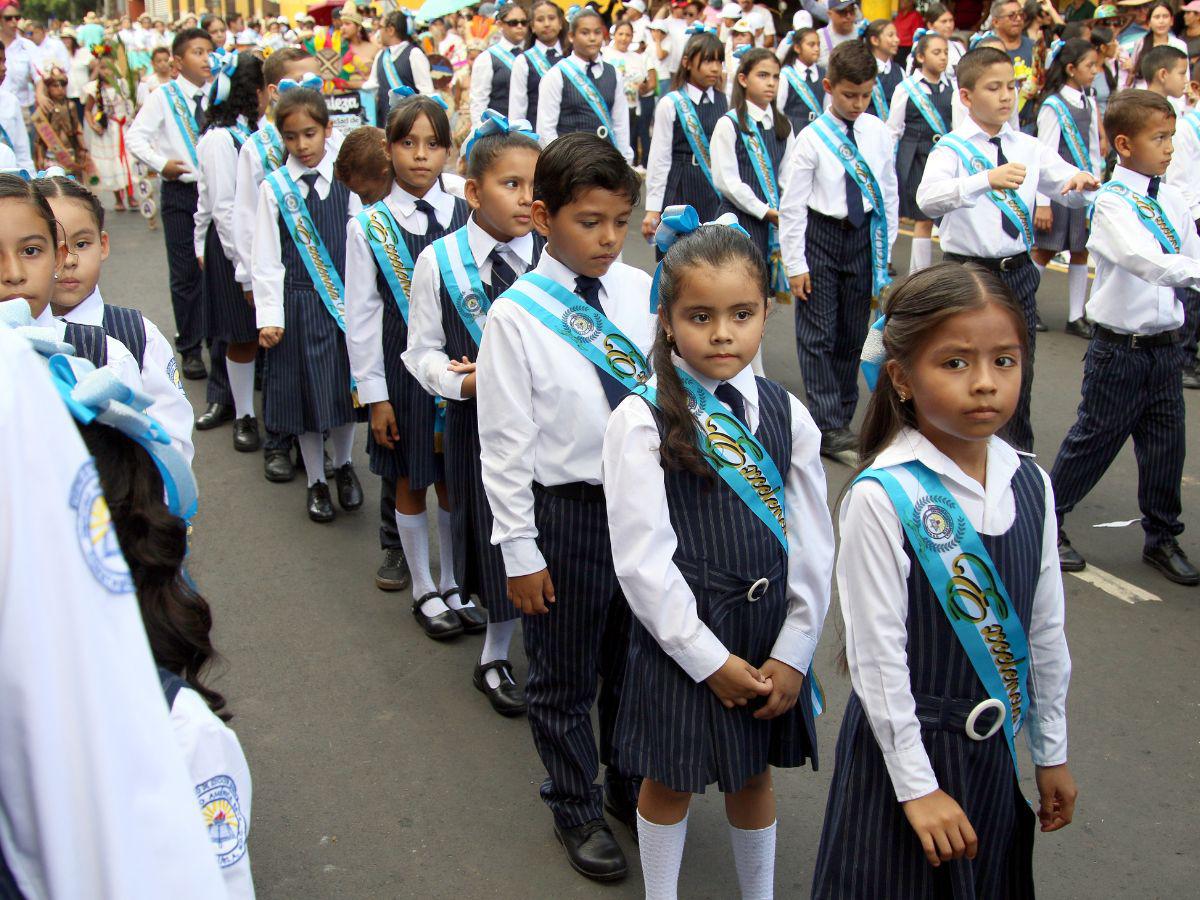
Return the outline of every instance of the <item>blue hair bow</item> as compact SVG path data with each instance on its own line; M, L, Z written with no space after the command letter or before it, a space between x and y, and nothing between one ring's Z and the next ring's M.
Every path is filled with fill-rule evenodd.
M914 46L926 35L931 33L930 30L924 27L918 27L913 34L913 44Z
M540 139L527 119L520 119L511 121L506 117L492 110L486 110L483 114L480 124L473 130L464 145L462 151L463 160L469 160L470 153L477 141L487 136L499 134L518 133L530 138L536 142Z
M418 91L407 85L401 85L390 90L391 98L390 105L395 106L400 102L414 96L425 96L440 106L448 112L449 108L448 103L441 96L436 94L430 95L420 95Z
M1060 38L1054 41L1051 45L1046 65L1047 70L1051 67L1059 54L1065 45L1065 41Z
M860 357L860 368L869 388L873 391L877 388L879 376L886 362L886 353L883 341L883 334L886 323L886 316L881 315L871 326L866 337Z
M323 79L318 75L314 73L306 73L301 79L297 80L285 78L279 82L278 89L281 94L293 89L301 88L322 92L324 84Z
M863 18L856 26L856 33L859 38L863 38L872 23L871 19Z
M995 34L989 30L972 35L969 40L969 49L973 50L983 41L995 38Z
M739 60L747 54L753 47L753 45L744 45L733 50L732 54L734 58Z
M573 24L574 20L582 11L582 7L579 5L571 5L564 15L569 26Z
M793 45L796 31L791 29L784 37L781 42L781 47L789 47Z
M35 176L36 179L45 179L57 177L63 177L71 180L75 180L74 176L62 167L57 165L53 165L43 170L38 170Z
M28 341L36 352L47 359L57 354L74 355L73 345L59 341L55 329L35 325L28 302L21 298L0 303L0 324L9 328Z
M686 29L684 34L688 35L711 34L717 37L718 29L714 26L707 26L700 23L696 23Z
M657 250L665 255L670 248L681 238L692 233L705 226L716 225L732 228L749 238L749 234L738 222L735 213L726 213L711 222L700 223L696 209L689 205L674 205L663 210L654 238L654 244ZM659 305L659 290L662 268L661 259L653 276L651 292L651 312L657 312Z
M209 93L209 100L210 106L215 106L223 103L228 99L231 88L231 78L238 65L238 55L237 50L226 54L211 53L209 57L213 80Z

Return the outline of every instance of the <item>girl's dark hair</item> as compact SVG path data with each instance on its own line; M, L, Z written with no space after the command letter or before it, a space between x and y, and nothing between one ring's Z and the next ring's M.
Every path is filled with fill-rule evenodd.
M879 39L884 30L894 23L889 19L877 19L872 21L865 31L862 36L862 40L868 49L874 54L873 40Z
M207 31L214 22L219 22L228 29L228 22L221 15L213 13L203 15L199 22L199 27Z
M587 18L595 18L599 20L602 27L605 27L605 22L603 17L598 10L590 6L584 6L569 23L569 33L573 35L582 21Z
M34 207L36 212L43 218L47 225L52 242L57 246L60 226L48 201L39 191L35 189L34 184L16 175L0 173L0 200L9 199L17 199L26 201Z
M671 78L671 90L677 90L684 87L688 80L689 68L692 64L697 62L701 63L715 60L724 61L725 55L725 46L717 36L705 31L691 36L684 48L678 68Z
M888 295L886 302L886 325L883 332L883 342L887 360L895 360L903 368L909 368L930 334L947 319L960 313L981 309L989 303L997 303L1011 315L1022 350L1022 367L1026 365L1028 346L1027 328L1021 307L1008 287L992 272L976 264L939 263L897 280ZM902 403L886 369L881 367L877 385L870 398L860 435L860 472L905 426L918 427L912 401Z
M433 129L438 143L448 148L451 146L451 132L447 112L442 106L430 97L422 95L413 95L404 99L390 110L387 120L386 135L389 144L397 143L411 132L421 114L427 117Z
M103 231L105 214L104 209L99 197L73 179L62 176L35 179L31 184L38 195L48 201L55 198L64 198L77 201L84 205L91 214L99 231Z
M512 149L526 149L540 155L541 149L539 143L527 136L518 132L506 132L487 136L480 139L472 146L466 169L466 178L478 179L485 175L505 152Z
M914 72L921 66L920 58L926 53L929 47L930 43L936 40L941 40L946 43L948 48L949 40L942 35L929 29L916 43L912 49L914 64Z
M752 70L761 63L768 61L781 68L778 60L773 51L765 48L753 48L743 56L737 70L738 77L744 74L748 77ZM736 111L739 130L749 132L746 106L747 102L745 87L735 77L730 107ZM791 122L778 109L773 102L771 108L776 138L785 141L791 132Z
M1113 33L1111 28L1097 25L1093 27L1090 39L1093 48L1099 56L1104 48L1113 41ZM1101 59L1099 74L1104 78L1110 94L1117 89L1117 73Z
M1166 0L1156 0L1149 7L1146 18L1147 28L1146 34L1137 44L1137 48L1125 86L1131 88L1139 77L1145 78L1141 73L1143 56L1154 47L1154 34L1149 29L1149 19L1158 8L1166 8L1174 20L1175 12L1173 6Z
M390 179L392 175L391 161L384 149L384 133L382 129L372 126L361 126L346 136L337 155L334 166L334 177L345 184L350 179L357 175L369 175L377 173Z
M931 27L941 16L950 11L946 6L939 2L928 3L923 12L923 18L927 27Z
M95 423L78 428L94 460L120 546L133 578L141 614L155 664L183 677L204 699L212 711L228 721L225 697L205 684L201 677L217 657L211 641L212 617L208 603L191 585L182 570L187 551L187 523L170 513L163 499L164 486L157 467L145 449L113 428Z
M243 53L238 55L238 62L230 81L230 93L224 102L208 108L205 114L202 133L212 128L230 128L236 124L240 115L252 130L256 130L259 117L259 103L258 92L264 88L263 59L249 53Z
M804 27L794 31L792 43L784 56L783 63L784 68L794 63L798 56L798 49L804 38L811 34L818 34L817 29L810 27Z
M691 472L711 482L716 474L706 461L698 440L696 425L688 405L688 397L672 361L673 343L668 341L661 319L669 321L672 308L681 297L685 281L700 265L724 270L741 263L766 306L768 293L768 275L764 259L751 240L737 230L723 225L706 225L677 241L663 258L659 289L661 315L652 352L652 364L657 377L657 392L663 427L660 455L664 468Z
M529 33L530 37L529 46L533 46L537 40L532 27L533 18L541 7L551 8L555 13L560 25L558 40L563 47L563 55L568 56L572 53L569 34L570 30L564 11L559 5L551 0L536 0L530 6L527 13L530 20Z
M385 18L383 23L383 27L391 27L395 30L402 40L408 40L410 36L409 33L409 19L402 11L394 11Z
M1046 72L1043 86L1035 101L1039 110L1042 103L1050 96L1059 92L1066 84L1069 77L1068 66L1077 65L1089 53L1094 53L1095 49L1090 42L1081 38L1076 38L1065 42Z
M1091 23L1083 21L1073 21L1066 23L1062 30L1061 39L1067 41L1078 38L1088 40L1089 38L1085 36L1085 32Z
M275 109L275 122L281 132L288 116L298 111L306 112L319 126L326 127L330 120L328 108L322 95L316 91L306 88L296 87L281 93Z

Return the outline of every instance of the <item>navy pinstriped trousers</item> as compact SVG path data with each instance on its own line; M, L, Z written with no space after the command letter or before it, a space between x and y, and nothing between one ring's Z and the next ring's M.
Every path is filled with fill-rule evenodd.
M1184 531L1181 521L1181 483L1185 454L1185 413L1177 344L1135 350L1093 338L1085 356L1082 396L1075 422L1059 449L1051 474L1059 523L1094 488L1128 438L1132 436L1138 469L1138 498L1147 549L1154 548Z
M1195 362L1200 344L1200 291L1184 288L1177 288L1175 294L1184 307L1185 315L1181 345L1182 357L1183 366L1189 366Z
M194 252L194 218L198 201L198 189L196 184L163 179L161 193L163 229L166 247L171 297L176 329L175 347L181 354L199 350L204 331L202 277Z

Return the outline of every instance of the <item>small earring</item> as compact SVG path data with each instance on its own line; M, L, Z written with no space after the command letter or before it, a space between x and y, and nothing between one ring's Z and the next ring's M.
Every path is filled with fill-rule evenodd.
M669 345L674 345L674 337L673 333L668 332L666 335L666 340Z
M901 403L907 402L908 398L906 394L898 391L898 396Z

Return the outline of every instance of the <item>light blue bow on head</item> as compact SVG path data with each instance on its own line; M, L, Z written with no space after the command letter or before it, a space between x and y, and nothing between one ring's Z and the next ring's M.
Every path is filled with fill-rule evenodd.
M439 95L421 95L414 88L403 84L390 90L391 99L389 104L393 107L404 100L414 96L424 96L441 106L444 110L449 111L448 103Z
M930 30L924 27L920 27L915 30L913 34L913 47L926 35L932 33Z
M571 5L565 13L566 20L569 25L573 24L574 20L582 11L582 7L578 5Z
M871 326L866 337L860 357L860 368L869 388L874 391L877 386L880 374L886 362L886 353L883 341L883 334L886 323L886 316L880 316Z
M170 437L162 425L144 411L153 403L151 397L128 387L107 367L96 369L90 361L56 354L49 361L49 369L53 383L73 417L84 426L94 421L115 429L136 442L150 454L163 480L169 509L175 515L187 521L194 517L198 503L198 492L194 474L181 453L172 445Z
M710 34L717 36L719 32L715 26L707 26L700 23L696 23L684 30L686 35Z
M472 149L477 141L485 137L498 134L519 133L537 142L539 139L530 122L525 119L514 120L510 122L508 118L492 110L486 110L483 114L481 122L471 133L462 150L463 159L468 161Z
M0 325L11 329L30 343L34 350L44 357L49 358L57 354L74 355L73 345L59 341L55 329L36 325L27 301L23 299L15 299L0 303Z
M1046 65L1047 70L1053 65L1055 60L1065 45L1065 41L1060 38L1054 41L1051 45Z
M969 49L972 50L976 48L981 42L995 38L996 36L991 30L983 32L980 32L972 36L969 40Z
M872 20L865 18L860 20L856 26L856 33L859 38L863 38L872 23Z
M781 47L789 47L793 45L795 37L795 30L790 30L784 37L781 42Z
M744 45L733 50L732 54L734 58L739 60L747 54L753 47L753 45Z
M74 176L62 167L57 165L53 165L43 170L38 170L35 176L36 179L45 179L57 177L63 177L73 181L75 180Z
M280 93L284 93L292 89L301 88L322 92L324 83L322 78L318 75L314 73L306 73L301 79L297 80L285 78L280 81L278 87Z
M750 238L748 232L738 223L736 215L732 212L723 214L713 221L701 223L697 211L691 205L674 205L663 210L654 237L654 244L658 251L665 255L679 239L709 225L717 225L731 228ZM657 312L659 305L659 290L662 268L662 261L660 261L653 276L651 292L651 312Z
M209 100L210 106L215 106L223 103L228 99L231 88L231 78L237 68L238 60L237 50L226 54L220 55L214 52L210 54L210 64L213 80L209 93Z

